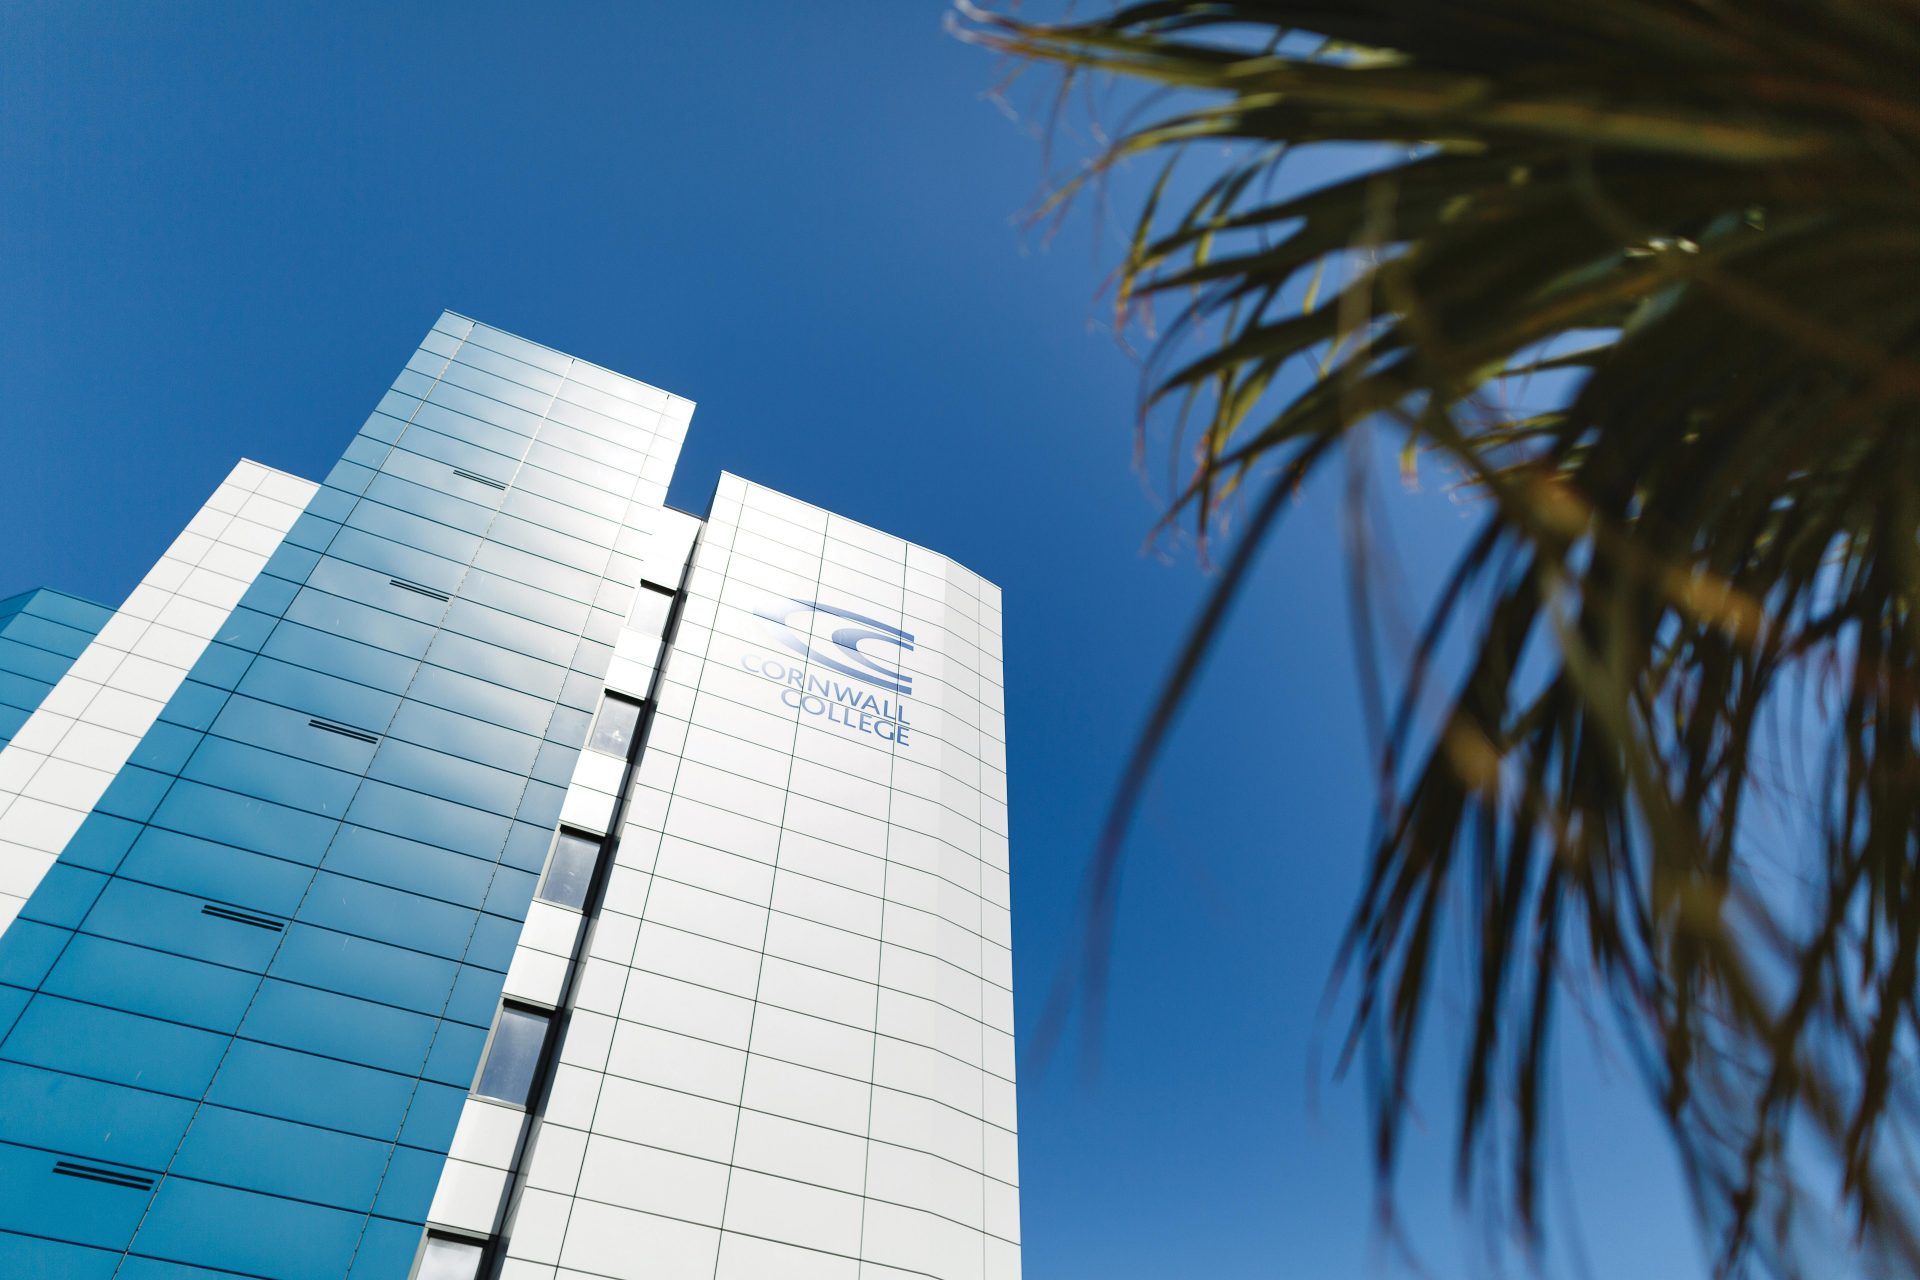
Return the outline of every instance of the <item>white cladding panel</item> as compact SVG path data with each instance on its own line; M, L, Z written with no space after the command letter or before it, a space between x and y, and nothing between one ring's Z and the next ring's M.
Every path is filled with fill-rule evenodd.
M602 908L595 918L549 1097L505 1225L506 1274L680 1278L939 1276L944 1280L1002 1280L1019 1274L1004 732L998 589L942 557L728 475L698 540Z

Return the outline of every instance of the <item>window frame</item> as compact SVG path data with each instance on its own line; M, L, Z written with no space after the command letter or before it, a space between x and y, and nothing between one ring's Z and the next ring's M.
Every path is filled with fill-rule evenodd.
M644 720L646 705L645 700L621 693L609 691L603 693L600 706L592 720L584 749L628 761L633 760L639 748L641 727ZM624 751L614 751L598 745L601 727L611 707L617 704L632 708L632 722L627 732L628 739Z
M560 1021L559 1010L522 999L506 998L501 1001L486 1039L469 1095L494 1104L530 1113L535 1109L533 1101L542 1084ZM481 1091L508 1013L538 1017L544 1021L545 1028L536 1048L527 1078L524 1097L518 1101Z
M408 1273L409 1280L423 1280L429 1248L435 1240L474 1246L478 1251L472 1275L473 1280L483 1280L492 1274L497 1238L490 1236L484 1236L444 1226L430 1225L423 1231L413 1264Z
M563 825L557 829L535 890L535 899L552 906L585 914L593 896L594 885L610 843L609 836L594 834L582 828ZM593 852L587 862L580 900L577 904L548 896L546 892L559 861L558 856L562 845L570 839L580 841L592 846Z

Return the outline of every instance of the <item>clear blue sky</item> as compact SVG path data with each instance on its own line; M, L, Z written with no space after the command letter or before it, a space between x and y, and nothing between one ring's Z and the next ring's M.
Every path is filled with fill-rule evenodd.
M1041 146L983 96L1005 68L942 33L939 0L812 4L94 4L9 1L0 7L0 412L7 467L0 516L0 594L44 584L116 604L238 455L320 477L443 306L692 396L700 405L673 493L678 505L702 510L721 466L951 554L1005 586L1018 997L1027 1040L1053 975L1078 938L1080 875L1119 761L1205 581L1190 554L1141 555L1154 515L1129 456L1138 368L1102 328L1097 292L1114 254L1083 217L1050 244L1017 223L1040 181ZM1027 1275L1034 1277L1335 1277L1416 1274L1374 1240L1359 1085L1310 1081L1324 983L1364 850L1369 799L1331 493L1311 491L1289 519L1154 784L1131 852L1100 1057L1023 1062L1021 1144ZM1599 1060L1567 1016L1555 1203L1575 1202L1591 1274L1649 1280L1702 1275L1674 1172L1624 1063ZM1436 1076L1403 1193L1420 1259L1435 1277L1482 1275L1474 1229L1452 1213L1449 1094ZM1409 578L1430 580L1466 524L1460 507L1432 494L1397 497Z

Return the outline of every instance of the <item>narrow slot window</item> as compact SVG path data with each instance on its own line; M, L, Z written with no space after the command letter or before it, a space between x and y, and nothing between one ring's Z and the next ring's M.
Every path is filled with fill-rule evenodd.
M550 1013L515 1005L503 1005L475 1093L518 1106L527 1106L552 1021Z
M675 595L673 590L643 579L631 605L627 625L631 629L653 637L663 636L667 628Z
M604 699L588 744L591 749L625 758L631 756L640 713L640 704L631 699L609 694Z
M539 893L542 900L582 910L601 852L602 844L599 839L564 830L558 834Z
M415 1280L477 1280L485 1253L484 1245L478 1241L445 1235L428 1234Z

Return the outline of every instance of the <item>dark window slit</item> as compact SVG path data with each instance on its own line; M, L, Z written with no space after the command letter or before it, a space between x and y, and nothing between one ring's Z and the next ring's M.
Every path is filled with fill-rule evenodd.
M643 578L639 584L642 588L671 597L679 594L676 589Z
M130 1189L151 1190L158 1180L152 1176L138 1174L131 1171L81 1164L69 1161L57 1161L52 1170L55 1174L114 1185Z
M503 482L497 481L456 467L452 473L457 477L487 486L497 490L503 490L508 486Z
M309 726L373 745L379 741L379 736L365 731L315 718L310 718Z
M214 904L207 904L202 907L202 914L231 922L271 931L278 932L284 928L284 922L268 917L254 914Z
M450 595L419 584L395 578L390 578L390 585L427 597L444 602L450 601Z

